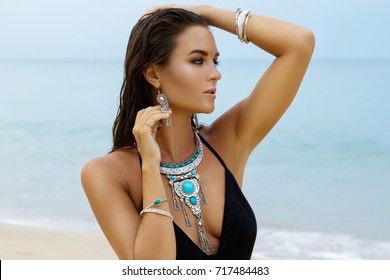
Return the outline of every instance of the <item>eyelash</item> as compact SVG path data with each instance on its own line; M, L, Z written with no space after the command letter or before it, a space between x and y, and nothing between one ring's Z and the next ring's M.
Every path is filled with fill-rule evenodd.
M194 64L199 65L203 64L204 59L200 58L196 59L195 59L191 62ZM217 65L219 65L219 61L218 60L214 60L214 64Z

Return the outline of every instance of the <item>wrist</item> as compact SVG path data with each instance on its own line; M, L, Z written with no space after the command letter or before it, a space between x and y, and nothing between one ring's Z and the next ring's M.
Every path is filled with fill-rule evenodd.
M142 164L142 173L145 174L160 174L160 163L158 162L143 161Z
M198 14L209 23L210 15L210 10L212 7L208 5L199 5L198 8Z

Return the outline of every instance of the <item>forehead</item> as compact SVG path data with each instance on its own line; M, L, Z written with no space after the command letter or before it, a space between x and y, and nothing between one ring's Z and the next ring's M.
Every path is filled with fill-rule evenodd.
M205 27L201 26L191 26L186 29L183 33L178 36L177 41L176 47L172 55L186 55L190 53L193 49L203 50L207 52L213 56L218 52L214 37L209 29Z

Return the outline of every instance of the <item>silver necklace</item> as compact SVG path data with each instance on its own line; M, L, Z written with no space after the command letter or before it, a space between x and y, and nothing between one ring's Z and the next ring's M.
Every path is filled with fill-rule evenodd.
M191 227L192 223L188 214L186 208L190 209L192 213L196 218L196 226L200 242L201 248L205 253L211 253L211 247L208 240L202 216L201 205L205 205L207 203L200 183L200 177L196 170L203 157L203 147L200 138L195 131L196 147L194 154L183 161L178 163L160 163L160 173L165 174L167 177L172 188L173 201L174 207L176 211L182 211L186 222L187 227Z

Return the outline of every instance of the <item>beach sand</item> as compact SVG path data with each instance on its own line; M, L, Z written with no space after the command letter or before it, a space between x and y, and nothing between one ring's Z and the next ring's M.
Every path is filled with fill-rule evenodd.
M71 231L46 228L41 228L29 226L0 223L0 259L5 260L29 260L33 259L38 260L108 260L118 259L102 233L96 232Z

